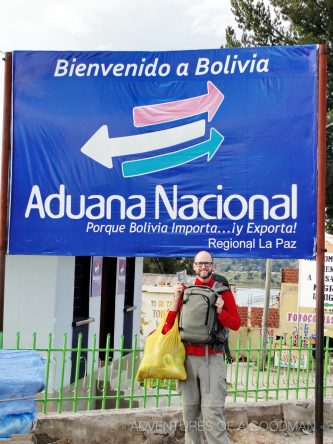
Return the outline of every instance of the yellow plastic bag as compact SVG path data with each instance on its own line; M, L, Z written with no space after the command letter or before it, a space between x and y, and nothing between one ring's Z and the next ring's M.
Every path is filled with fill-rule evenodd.
M137 381L142 381L147 378L169 379L186 380L186 373L184 365L185 355L185 349L180 337L178 329L178 315L173 326L164 336L162 331L166 318L165 318L154 332L147 337L144 349L144 355L139 367L136 377Z

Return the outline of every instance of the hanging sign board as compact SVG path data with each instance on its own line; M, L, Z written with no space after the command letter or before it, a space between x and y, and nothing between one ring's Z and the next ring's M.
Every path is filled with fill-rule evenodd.
M306 260L299 260L299 283L298 287L299 307L316 307L316 261ZM324 271L324 308L329 309L333 309L333 254L329 253L325 254Z
M8 253L15 254L118 256L190 256L201 249L209 249L216 257L313 258L316 232L317 84L317 45L300 46L157 52L122 52L18 51L13 54L13 146L11 200Z

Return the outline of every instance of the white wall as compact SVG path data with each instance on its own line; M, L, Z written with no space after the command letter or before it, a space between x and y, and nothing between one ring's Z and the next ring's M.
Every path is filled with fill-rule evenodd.
M72 327L73 313L74 291L75 267L75 257L57 257L56 281L56 285L54 297L55 297L55 320L54 333L55 337L54 341L54 345L59 348L62 346L64 333L67 333L68 341L67 343L71 345L72 341Z
M134 304L137 308L134 310L133 319L133 336L136 335L138 336L138 343L140 338L141 316L141 310L142 288L142 284L143 262L143 257L137 257L135 261L135 270L134 293Z
M89 306L89 316L90 318L94 318L94 322L89 323L89 347L92 347L93 343L93 336L96 335L96 346L99 347L99 339L100 319L101 299L101 296L96 297L90 297Z
M64 334L67 333L67 348L71 348L72 340L73 300L74 292L75 266L75 257L69 256L29 256L11 255L6 257L4 320L4 347L11 348L16 347L16 333L21 332L20 347L30 347L32 343L33 332L37 332L37 348L47 348L50 332L53 338L52 348L63 348ZM119 277L119 260L125 261L125 258L118 258L117 275L117 283L115 304L114 347L118 348L120 344L120 339L123 334L125 285ZM133 335L140 335L142 283L143 258L136 258L135 269L134 294L134 304L137 308L133 313ZM91 297L89 303L89 317L93 317L95 321L89 324L89 348L93 346L93 337L96 333L96 347L99 348L99 336L101 297ZM58 385L58 374L53 381L55 389ZM69 369L66 370L65 380L69 379ZM53 373L57 373L56 368Z
M16 332L21 332L21 347L27 347L31 345L33 332L37 332L37 347L47 347L49 332L54 335L54 346L61 346L64 332L68 334L67 344L71 345L72 333L73 299L75 263L75 257L43 256L6 256L5 292L4 315L4 347L14 347L16 342Z

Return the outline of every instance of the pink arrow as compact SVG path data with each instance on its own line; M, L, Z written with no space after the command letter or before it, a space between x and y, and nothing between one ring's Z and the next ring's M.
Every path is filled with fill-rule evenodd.
M196 115L204 112L208 112L208 121L210 122L213 118L224 98L224 96L221 92L212 82L208 81L207 86L208 93L204 95L182 100L165 103L135 107L133 110L133 120L136 127L151 125L168 122Z

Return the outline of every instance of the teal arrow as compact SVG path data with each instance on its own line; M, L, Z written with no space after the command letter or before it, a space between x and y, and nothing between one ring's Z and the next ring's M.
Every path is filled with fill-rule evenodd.
M216 129L212 128L210 134L210 138L203 142L175 152L148 158L131 161L122 162L123 177L130 177L142 175L160 171L175 167L189 162L202 156L207 155L207 161L210 161L220 146L224 139L224 138Z

